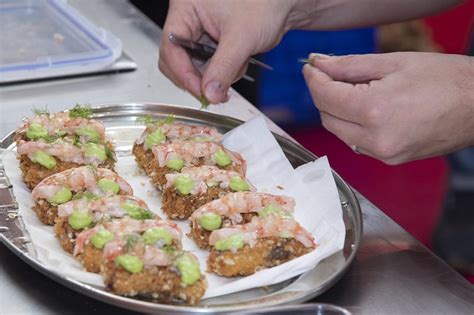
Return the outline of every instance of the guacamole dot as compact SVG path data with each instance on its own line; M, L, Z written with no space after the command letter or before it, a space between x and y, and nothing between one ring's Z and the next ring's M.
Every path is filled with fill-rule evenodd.
M169 159L171 160L167 161L166 166L171 169L176 171L180 171L183 168L184 164L184 160L180 159Z
M50 204L57 205L62 204L68 201L72 198L72 193L67 187L63 187L51 197L48 199L47 199Z
M229 186L231 189L232 190L236 192L241 191L249 191L250 189L250 187L246 180L245 180L238 176L233 176L230 181Z
M127 271L131 273L137 273L142 271L143 269L143 263L138 257L128 254L124 255L123 255L116 257L115 262L122 267Z
M149 219L153 218L153 214L149 211L143 208L142 209L139 205L129 202L125 203L121 205L122 208L131 218L139 220Z
M90 226L93 222L93 220L91 216L86 212L79 211L75 211L69 216L68 221L69 224L73 229L78 230L83 229Z
M145 137L145 143L144 141L145 147L145 149L150 149L155 145L159 144L165 141L166 139L165 135L163 133L159 127L158 129L149 134Z
M120 191L120 186L114 181L109 179L103 178L97 182L97 184L102 191L106 193L109 192L116 194Z
M192 285L200 279L201 275L199 264L195 257L187 253L185 253L179 257L177 261L177 267L181 274L181 282L187 285Z
M99 159L101 161L105 161L107 158L107 154L105 149L103 145L99 145L94 143L86 143L84 146L84 153L86 157L91 157Z
M83 126L85 127L78 128L74 130L74 132L76 135L85 137L87 140L87 141L96 143L100 141L100 135L96 129L91 126Z
M190 193L194 187L194 182L192 179L185 175L179 175L175 180L174 185L179 192L184 195L190 194Z
M173 239L172 236L165 228L161 227L154 227L146 230L142 235L146 243L150 245L153 245L160 241L162 242L162 245L170 245Z
M27 138L31 140L37 140L39 139L48 137L48 133L47 129L40 124L36 123L32 123L27 130L26 133Z
M271 215L275 215L280 216L284 218L292 218L292 216L291 214L272 204L271 204L258 211L258 215L261 217L267 217Z
M222 223L222 219L220 215L216 213L212 212L208 212L204 214L198 219L198 221L199 225L206 230L211 231L218 229L221 225Z
M231 160L229 156L221 149L220 149L213 154L214 161L215 159L216 164L222 167L229 166L227 165L231 164Z
M37 151L32 154L32 155L30 159L35 163L39 164L44 167L48 169L53 169L56 165L56 161L54 157L43 151Z
M221 251L236 249L235 250L242 248L244 245L243 238L241 234L237 234L230 237L216 241L214 248L218 250Z
M94 247L98 249L102 249L105 245L107 243L113 239L113 232L112 234L109 230L101 229L93 235L90 239L90 240Z

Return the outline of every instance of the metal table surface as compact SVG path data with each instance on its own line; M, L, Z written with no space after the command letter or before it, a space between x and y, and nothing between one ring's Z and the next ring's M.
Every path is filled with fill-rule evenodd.
M474 287L362 196L358 193L363 211L364 232L362 245L354 263L345 276L332 288L313 301L332 303L349 307L360 314L472 314L474 310ZM189 95L177 88L157 70L158 46L162 31L125 0L70 0L69 2L97 25L108 29L122 40L125 52L138 63L138 71L5 86L0 87L0 137L4 135L18 125L23 115L29 114L32 106L47 106L52 110L64 109L76 103L155 102L182 104L199 108L199 103ZM64 287L35 271L0 244L0 314L128 314L132 313L84 296ZM211 111L246 120L260 112L239 95L235 92L228 104L211 107ZM273 131L285 135L281 129L272 123Z

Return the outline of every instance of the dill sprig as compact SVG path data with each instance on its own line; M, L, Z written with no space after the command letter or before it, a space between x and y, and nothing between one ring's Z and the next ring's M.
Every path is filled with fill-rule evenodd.
M157 119L155 118L151 115L146 115L140 116L136 118L136 122L141 123L145 125L155 125L160 126L165 124L169 124L173 123L175 119L175 115L174 114L170 114L165 118L161 119Z
M93 112L90 106L91 105L82 106L78 104L76 104L73 108L69 110L69 117L72 118L81 118L90 119L92 116Z
M210 104L210 102L204 94L203 94L199 96L198 99L200 101L201 105L201 109L206 109Z
M33 107L32 111L35 115L40 116L40 115L44 115L49 117L50 115L50 113L46 105L44 108Z
M141 240L141 236L136 234L130 234L125 236L124 235L125 244L124 248L126 253L127 253Z

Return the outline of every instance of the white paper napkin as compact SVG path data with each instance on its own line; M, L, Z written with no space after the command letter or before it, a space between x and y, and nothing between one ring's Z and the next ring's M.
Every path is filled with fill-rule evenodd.
M318 246L315 250L308 254L281 265L260 271L250 276L229 279L206 273L208 288L204 298L214 297L252 288L274 284L283 281L314 268L321 260L342 249L344 244L345 230L338 193L327 158L323 157L317 160L294 169L289 162L261 116L257 116L226 134L223 143L228 149L241 153L247 162L247 177L259 191L292 196L296 199L296 207L295 218L314 236ZM14 152L6 151L3 155L4 166L12 184L24 220L38 254L38 259L49 268L64 275L92 285L103 286L101 276L83 271L81 264L70 255L64 252L55 238L52 227L45 226L37 219L36 215L31 209L33 202L31 194L21 180L17 159ZM118 157L116 171L133 186L135 196L142 198L148 203L150 209L162 217L166 217L161 211L161 196L150 183L145 175L137 175L138 168L132 156ZM205 273L207 252L198 248L190 238L183 236L183 248L191 251L200 259L201 269ZM185 234L189 232L189 222L177 222Z

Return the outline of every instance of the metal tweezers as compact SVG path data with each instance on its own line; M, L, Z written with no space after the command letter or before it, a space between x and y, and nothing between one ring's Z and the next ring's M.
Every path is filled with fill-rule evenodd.
M193 57L197 59L201 60L205 62L213 56L216 50L216 48L194 41L185 39L178 36L172 33L168 33L168 37L171 42L182 47ZM273 70L272 67L252 57L248 59L249 63L267 70ZM243 78L249 81L254 82L254 78L244 74Z

